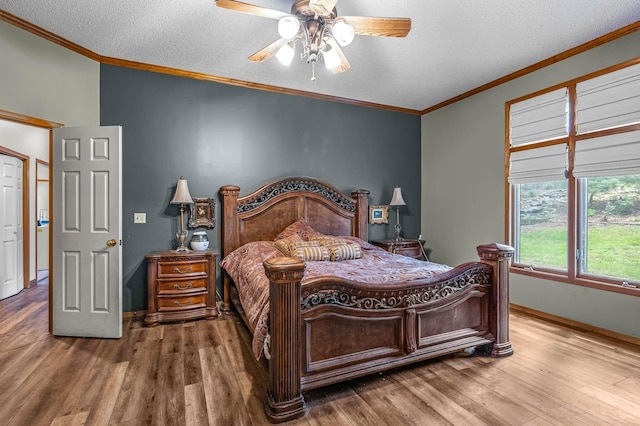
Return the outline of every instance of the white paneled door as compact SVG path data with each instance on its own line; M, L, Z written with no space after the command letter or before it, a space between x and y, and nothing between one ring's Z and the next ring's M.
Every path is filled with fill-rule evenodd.
M53 235L53 299L51 304L53 319L53 335L117 338L122 336L122 310L121 165L121 126L92 128L66 128L54 129L53 154L53 215L51 224Z
M0 300L15 295L24 287L23 266L23 258L22 189L23 164L21 159L0 154L0 245Z

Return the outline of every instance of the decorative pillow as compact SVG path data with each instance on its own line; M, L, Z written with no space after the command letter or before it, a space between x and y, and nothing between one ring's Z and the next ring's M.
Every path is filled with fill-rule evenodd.
M296 247L303 245L314 245L319 246L318 242L311 243L302 239L297 233L294 233L285 238L279 239L274 242L275 247L279 250L286 256L292 257Z
M344 239L349 243L354 243L360 245L361 248L367 250L376 250L381 248L373 245L357 237L353 236L341 236L340 238Z
M330 261L330 254L328 248L317 245L302 245L295 248L290 257L294 257L306 261Z
M342 245L347 244L353 244L354 242L349 240L345 238L327 235L316 233L317 234L310 235L308 240L318 242L322 246Z
M306 223L304 219L301 218L287 227L275 237L274 241L276 241L290 236L296 234L300 236L303 240L307 241L309 236L318 233L313 228Z
M362 257L362 253L360 245L353 243L349 243L347 244L343 244L327 246L325 247L328 249L331 261L338 261L345 260L358 259Z

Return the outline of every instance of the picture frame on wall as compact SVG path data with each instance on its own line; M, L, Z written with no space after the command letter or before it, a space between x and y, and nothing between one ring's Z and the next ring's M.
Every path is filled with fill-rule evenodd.
M388 205L376 205L374 206L369 206L369 224L388 224Z
M212 198L202 198L192 197L194 202L190 207L190 212L188 226L191 228L197 228L202 227L211 228L215 228L215 200Z

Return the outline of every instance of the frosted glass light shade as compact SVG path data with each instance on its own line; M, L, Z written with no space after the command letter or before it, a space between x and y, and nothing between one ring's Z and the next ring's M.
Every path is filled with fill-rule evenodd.
M294 16L286 16L280 19L278 23L278 31L280 36L286 40L290 40L295 37L298 32L300 28L300 23L298 19Z
M393 192L392 199L390 203L391 206L402 206L406 205L406 202L404 201L400 187L395 187Z
M279 62L285 66L290 66L294 56L295 52L294 48L288 43L282 46L275 55Z
M339 44L341 46L346 46L350 44L353 40L355 35L354 28L343 20L338 18L333 26L332 33L335 39Z
M323 53L324 62L327 69L331 69L335 68L339 66L341 62L341 60L338 54L335 49L331 48L330 48Z

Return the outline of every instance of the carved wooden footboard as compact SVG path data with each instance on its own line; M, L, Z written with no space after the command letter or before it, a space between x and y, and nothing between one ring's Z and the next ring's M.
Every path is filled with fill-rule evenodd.
M482 262L461 265L435 279L414 282L404 286L376 287L345 281L319 281L307 284L301 290L300 281L304 274L304 262L289 258L268 259L264 266L270 281L270 328L271 340L269 369L270 385L264 409L272 422L283 422L302 415L305 410L303 391L466 349L476 347L493 356L506 356L514 353L508 338L508 264L514 251L510 247L494 244L477 247Z

